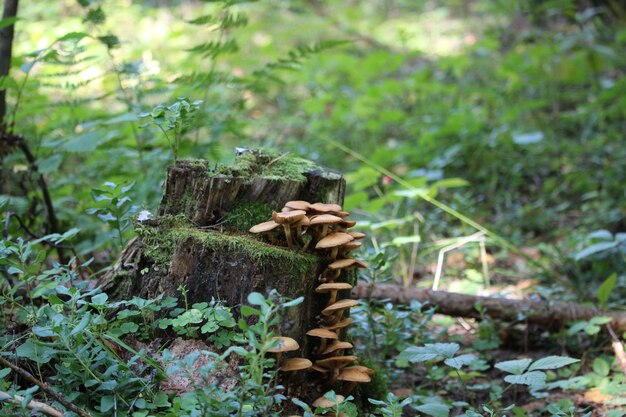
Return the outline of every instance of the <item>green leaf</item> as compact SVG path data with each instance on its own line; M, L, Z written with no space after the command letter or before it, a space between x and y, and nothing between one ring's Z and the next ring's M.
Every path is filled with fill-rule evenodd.
M613 273L607 278L605 280L601 285L598 290L597 297L601 306L605 307L608 301L609 297L611 293L615 287L618 278L617 273Z
M87 312L88 313L85 313L83 317L73 330L71 331L70 336L74 336L79 333L83 331L87 326L89 323L91 318L91 314Z
M91 304L95 306L104 306L108 299L108 295L105 293L101 293L96 295L91 298Z
M21 20L17 17L13 16L12 17L8 17L1 20L0 21L0 30L11 25L12 25L19 20Z
M563 356L547 356L549 357L542 358L534 362L528 369L529 371L542 370L547 370L560 368L569 365L573 363L579 362L579 360Z
M512 136L513 142L519 145L525 145L532 144L540 142L544 139L544 134L538 130L534 132L524 133L513 133Z
M260 316L261 315L261 311L252 307L245 305L241 307L241 313L243 317L248 317L254 315Z
M77 41L90 36L89 34L82 32L70 32L57 39L56 38L56 42L61 42L66 41L73 40Z
M395 237L392 241L391 243L395 246L400 246L411 243L417 243L421 242L421 237L418 235L414 235L410 236L403 236Z
M446 359L444 362L447 365L455 369L459 369L464 366L468 365L474 362L478 359L475 354L463 354L465 355L460 355L456 357Z
M430 187L430 189L445 188L450 188L465 187L469 185L468 181L461 178L449 178L434 182Z
M618 246L619 242L614 241L610 242L600 242L592 245L586 248L574 255L574 259L577 261L581 260L595 254L609 250Z
M295 299L284 303L283 306L284 307L288 308L296 306L300 304L304 301L304 297L299 297Z
M262 294L255 292L253 292L248 295L247 299L249 304L256 305L263 305L266 303L265 296L264 298Z
M436 343L434 344L427 344L422 347L414 346L416 347L409 347L399 354L396 359L401 363L405 361L413 363L417 363L443 359L444 358L449 358L453 357L460 347L457 343Z
M592 317L589 321L589 323L596 325L601 325L609 323L613 321L614 320L610 317L606 316L594 316L596 317Z
M123 323L120 327L120 330L125 334L131 333L135 333L139 328L139 327L136 323L132 322L125 322L127 323Z
M3 379L10 374L11 370L11 368L2 368L4 369L0 369L0 379Z
M57 170L60 166L63 160L63 156L61 153L57 153L39 161L38 164L38 171L42 174L47 174Z
M496 368L511 374L519 375L523 373L528 367L531 363L533 359L525 358L526 359L513 360L500 362L495 364Z
M535 387L540 387L545 385L546 375L544 372L538 371L533 371L517 375L507 375L504 379L507 383L525 385Z
M448 417L450 409L448 405L437 403L428 403L415 407L417 410L425 414L435 417Z
M610 371L610 364L605 360L601 358L596 358L593 363L592 366L593 371L597 374L601 376L608 376Z

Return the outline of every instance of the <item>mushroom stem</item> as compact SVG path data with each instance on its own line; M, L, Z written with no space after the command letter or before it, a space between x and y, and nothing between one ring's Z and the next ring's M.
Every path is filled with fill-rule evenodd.
M284 229L287 242L289 248L292 248L293 244L291 233L291 229L289 224L283 224L283 227Z
M336 302L336 298L337 296L338 290L334 290L330 292L330 298L327 304L327 306L328 306L335 303Z
M352 392L356 386L356 382L352 381L349 381L340 394L346 396Z
M327 345L327 343L328 339L324 338L321 338L320 345L318 349L317 354L321 355L322 352L326 349Z
M332 248L330 256L333 261L337 259L338 251L339 250L339 246L336 246Z

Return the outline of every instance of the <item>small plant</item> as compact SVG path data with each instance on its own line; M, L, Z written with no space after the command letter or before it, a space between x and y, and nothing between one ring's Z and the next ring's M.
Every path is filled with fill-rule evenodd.
M87 214L95 214L103 222L109 225L112 231L117 234L120 249L124 243L123 234L129 228L132 223L132 215L138 211L138 207L131 204L131 199L129 195L130 190L134 187L135 183L134 181L127 185L118 184L111 182L105 182L102 187L92 189L92 197L97 206L87 210Z
M157 326L161 329L171 328L176 334L187 337L196 338L201 335L214 334L219 328L232 328L237 325L229 308L219 305L214 299L209 302L196 303L191 306L188 305L186 288L180 286L178 290L182 292L184 303L184 308L176 308L170 312L171 318L160 319ZM221 340L222 345L228 344L226 340Z
M181 97L169 106L159 105L153 108L151 112L139 114L139 117L151 119L148 123L142 126L156 125L163 134L169 145L174 160L178 159L181 141L187 131L191 126L196 113L203 101L201 100L191 101L186 97Z

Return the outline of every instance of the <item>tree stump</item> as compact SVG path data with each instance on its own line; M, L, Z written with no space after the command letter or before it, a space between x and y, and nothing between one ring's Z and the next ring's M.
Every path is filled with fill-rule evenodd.
M299 200L343 204L345 183L341 174L318 166L309 161L288 155L279 156L248 152L238 156L234 167L213 167L206 161L178 161L168 169L164 192L157 218L140 223L137 228L138 237L128 244L114 268L103 279L102 285L112 298L129 299L133 297L152 298L162 294L182 299L180 288L185 288L188 304L217 300L237 311L251 292L265 293L274 288L283 296L290 298L304 297L304 302L288 310L277 333L297 340L302 348L292 356L311 357L314 341L304 333L317 326L315 319L324 306L313 290L318 284L318 277L329 261L314 253L272 245L249 233L249 227L271 218L272 211L279 211L288 200ZM310 380L314 373L299 373L281 381L292 395L308 400L320 392Z

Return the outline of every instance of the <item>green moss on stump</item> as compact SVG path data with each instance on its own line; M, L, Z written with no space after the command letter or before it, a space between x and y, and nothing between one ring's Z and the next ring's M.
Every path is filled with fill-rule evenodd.
M292 155L287 153L283 154L273 151L257 151L247 152L237 156L233 167L219 165L210 171L209 164L205 165L211 175L219 174L237 177L243 177L248 179L259 178L274 180L286 181L290 180L302 183L306 182L306 173L312 171L319 171L329 178L340 178L339 174L333 173L309 160ZM200 160L194 163L200 163Z
M270 205L262 203L252 202L241 202L236 205L225 214L225 227L228 229L233 229L241 231L248 231L253 226L262 222L268 221L271 217L273 209Z
M141 227L137 230L143 242L145 255L161 268L168 268L177 246L189 238L193 239L204 247L215 251L224 250L239 252L261 265L279 261L281 265L288 264L299 274L307 273L318 260L314 255L296 252L268 244L249 236L222 233L215 231L199 230L183 223L175 221L169 224L165 223L155 227Z

